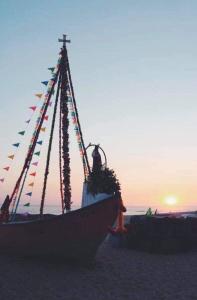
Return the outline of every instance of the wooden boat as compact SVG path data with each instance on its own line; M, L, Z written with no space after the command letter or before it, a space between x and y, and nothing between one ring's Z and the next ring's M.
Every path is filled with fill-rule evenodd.
M39 220L34 216L35 220L22 221L4 224L0 224L0 252L2 253L17 254L27 256L44 256L59 257L67 259L84 260L89 260L94 257L99 246L105 238L108 233L109 227L112 226L116 219L118 210L117 199L112 197L71 212L57 216L47 216Z
M64 34L62 41L63 43L55 73L49 83L43 106L41 108L31 140L22 170L11 194L7 196L1 208L0 221L0 253L16 254L25 256L40 255L58 257L63 257L67 259L83 260L92 259L95 255L98 248L108 233L109 228L113 225L117 217L121 204L120 186L113 172L107 168L106 163L102 165L101 158L99 152L100 145L95 145L93 161L93 168L90 167L87 154L87 150L91 145L85 147L78 115L71 76L67 52L66 43L69 42ZM26 217L16 214L26 181L27 176L31 170L32 158L35 153L43 123L46 118L46 114L57 82L57 87L48 148L40 210L40 214ZM43 212L45 200L46 188L49 171L49 165L58 100L60 109L59 134L60 134L59 155L60 179L60 192L62 207L62 214L57 216L45 214ZM68 103L71 102L71 114L73 118L78 142L84 170L84 179L83 208L71 212L70 174L69 159L68 123ZM32 193L25 194L31 196Z

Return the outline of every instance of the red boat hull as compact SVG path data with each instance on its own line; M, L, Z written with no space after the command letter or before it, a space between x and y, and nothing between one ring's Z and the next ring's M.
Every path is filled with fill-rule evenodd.
M99 246L105 238L108 233L108 229L113 225L117 217L118 211L118 201L116 198L112 197L80 209L64 214L64 215L45 217L41 219L3 224L0 225L0 253L17 254L24 256L46 256L63 257L67 259L79 259L77 260L91 259L94 257Z

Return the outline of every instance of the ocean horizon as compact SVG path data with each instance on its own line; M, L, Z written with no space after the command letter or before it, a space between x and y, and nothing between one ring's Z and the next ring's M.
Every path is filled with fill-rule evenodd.
M127 206L126 207L127 211L126 211L125 215L136 215L145 214L147 211L149 207L150 207L153 213L157 210L157 213L182 212L180 211L197 211L197 205L184 205L168 206L164 205L157 208L156 206L138 205L129 205ZM31 205L28 207L22 206L24 205L19 205L18 211L16 212L21 213L32 213L34 214L39 213L40 205L36 204L35 205ZM46 205L44 211L44 213L54 214L56 215L61 214L61 209L60 205L56 205L50 204L52 205ZM82 206L78 205L72 205L72 207L71 211L77 210Z

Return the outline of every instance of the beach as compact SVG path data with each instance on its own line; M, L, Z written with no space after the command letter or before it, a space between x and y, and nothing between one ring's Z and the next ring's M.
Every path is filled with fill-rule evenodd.
M20 258L4 256L0 256L0 264L1 268L0 277L0 299L4 300L18 299L22 300L51 299L61 299L78 300L84 299L107 300L118 300L123 299L142 300L166 300L177 299L182 300L197 299L197 286L196 282L197 274L197 253L187 253L175 255L156 255L131 250L123 248L113 248L107 239L100 247L94 262L85 266L69 265L61 261L55 262L45 261L34 259Z

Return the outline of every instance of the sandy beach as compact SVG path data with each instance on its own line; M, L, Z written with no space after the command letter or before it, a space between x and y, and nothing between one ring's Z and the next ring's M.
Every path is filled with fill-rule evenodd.
M178 299L180 300L197 299L197 286L196 282L197 274L197 253L190 253L175 255L154 255L121 248L112 248L110 244L106 240L99 249L95 262L87 266L78 266L68 265L64 263L53 263L45 261L0 256L0 263L1 267L0 278L0 300L18 299L22 300L35 299L64 299L75 300L82 299L115 300L124 299L141 300L152 299L159 300Z

